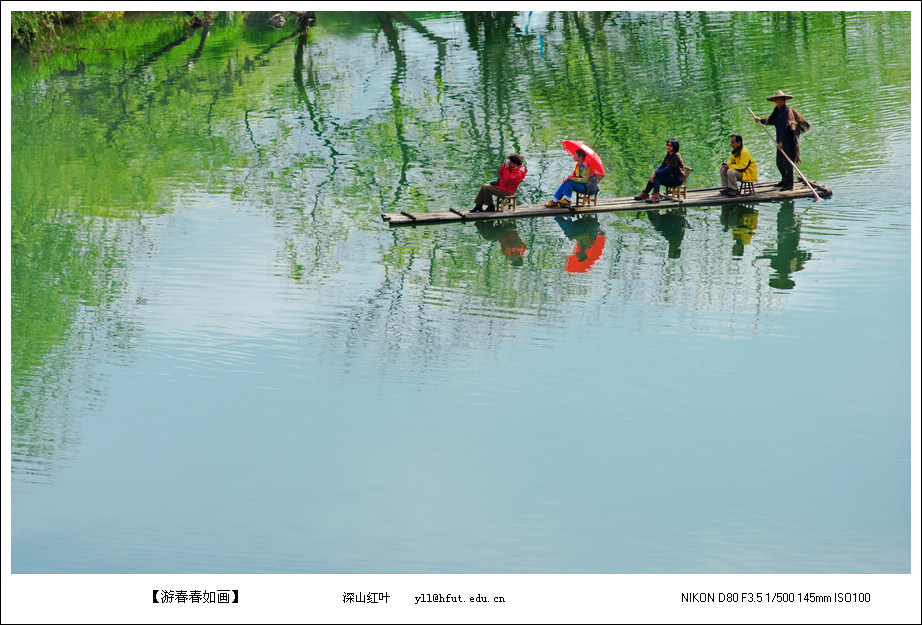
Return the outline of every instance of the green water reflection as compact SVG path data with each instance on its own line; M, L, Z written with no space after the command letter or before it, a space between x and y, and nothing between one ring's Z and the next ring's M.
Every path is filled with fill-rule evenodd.
M238 322L260 336L260 353L234 324L215 315L184 338L208 344L230 336L227 361L244 362L223 378L218 364L206 372L228 388L250 388L250 405L263 405L258 393L276 383L292 404L303 401L300 388L267 375L288 363L320 388L337 385L337 373L358 386L339 390L352 399L375 387L360 414L405 414L380 398L391 375L454 377L447 354L482 344L462 365L476 372L493 365L501 348L528 365L535 345L554 372L575 338L553 326L575 317L591 324L609 371L620 371L633 358L714 352L718 370L734 359L736 339L767 336L780 325L797 337L811 321L777 321L790 296L801 292L804 276L822 276L842 234L865 227L894 237L892 266L873 267L872 285L903 304L903 259L909 207L892 203L869 217L859 181L909 166L909 151L893 147L910 136L910 14L905 12L535 13L320 13L315 27L299 32L292 21L277 30L246 14L220 15L205 29L193 30L149 16L100 46L35 60L15 58L11 80L11 301L13 474L21 484L52 484L80 449L85 415L107 414L109 400L122 394L155 353L183 349L151 331L188 312L191 305L162 295L215 286L208 276L229 274L241 280L227 289L254 308ZM387 229L379 213L467 208L506 154L520 152L530 170L518 193L520 203L543 203L573 166L559 142L570 137L590 144L606 163L603 198L639 193L667 138L679 137L693 187L717 186L729 133L743 134L765 180L776 180L773 148L745 109L768 115L766 98L779 88L796 95L793 105L814 125L802 142L802 170L837 193L805 216L802 203L649 211L591 217L476 222L475 226ZM859 295L847 280L831 295L814 285L795 310L825 311L826 301ZM857 568L902 572L907 561L899 548L883 563L863 561ZM506 392L537 398L550 386L524 376ZM652 401L637 386L621 398L642 415ZM709 363L699 363L689 387L711 388ZM230 232L240 234L240 249L240 259L225 249ZM605 569L604 562L578 567L554 559L558 570ZM169 245L188 232L197 233L184 250ZM515 570L539 570L548 564L515 562ZM254 375L239 387L228 379L242 371ZM730 341L704 347L698 333ZM848 280L862 274L848 257ZM703 400L724 409L716 391Z

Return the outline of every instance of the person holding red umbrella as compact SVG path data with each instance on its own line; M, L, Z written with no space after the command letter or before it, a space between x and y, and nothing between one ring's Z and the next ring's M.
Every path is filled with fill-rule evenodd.
M587 160L587 151L582 148L577 148L572 154L573 159L577 164L572 174L566 178L556 192L553 199L544 205L547 207L568 207L572 204L569 199L573 192L577 191L581 193L587 193L590 177L595 173L592 167Z

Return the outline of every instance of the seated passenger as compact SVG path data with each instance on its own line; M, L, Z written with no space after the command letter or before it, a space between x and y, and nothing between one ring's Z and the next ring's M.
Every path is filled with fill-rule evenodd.
M635 200L645 200L649 202L658 202L662 200L662 196L659 191L661 185L668 187L680 186L684 181L684 163L679 153L679 142L673 138L666 142L667 152L660 167L650 176L649 181L644 191L634 197ZM651 197L650 193L651 189L653 193Z
M475 205L471 212L479 212L484 210L482 205L486 205L485 211L496 211L493 201L493 197L504 197L514 195L517 188L527 173L520 155L515 153L509 155L504 163L500 167L498 180L483 185L475 199Z
M594 173L592 168L586 161L586 152L581 149L577 149L573 155L573 159L577 164L573 172L570 176L566 177L554 195L554 199L545 204L545 207L569 207L571 204L569 198L574 191L582 193L587 193L590 178Z
M729 137L732 151L730 160L722 164L720 172L722 188L719 193L732 197L740 195L739 182L758 182L757 165L748 148L744 147L741 135L734 134Z

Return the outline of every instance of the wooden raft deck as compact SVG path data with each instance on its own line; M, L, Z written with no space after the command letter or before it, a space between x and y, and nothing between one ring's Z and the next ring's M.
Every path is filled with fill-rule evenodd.
M754 184L755 193L730 197L720 194L720 187L687 190L687 198L676 200L665 199L658 203L649 203L628 197L606 199L600 196L597 205L574 208L547 208L542 205L519 205L515 211L497 211L472 213L467 210L450 209L446 211L381 213L381 217L392 227L412 225L430 225L434 224L531 217L676 208L680 207L713 206L727 204L745 204L780 201L815 197L803 181L798 180L791 191L780 191L773 181ZM830 189L815 182L809 181L819 196L825 198L833 196Z

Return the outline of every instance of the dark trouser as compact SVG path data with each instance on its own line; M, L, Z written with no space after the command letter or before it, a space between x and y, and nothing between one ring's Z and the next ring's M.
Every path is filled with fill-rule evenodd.
M672 187L681 186L682 182L681 179L659 174L654 175L654 182L649 182L644 190L645 193L649 193L651 189L656 193L658 193L661 185L668 187Z
M475 204L480 205L486 204L490 205L494 205L494 197L504 197L510 195L509 193L491 184L484 184L477 195L475 200Z
M776 155L776 164L781 176L781 180L782 186L792 186L794 182L794 169L792 164L779 149ZM784 152L789 158L793 159L796 152L796 145L783 144L782 148Z

